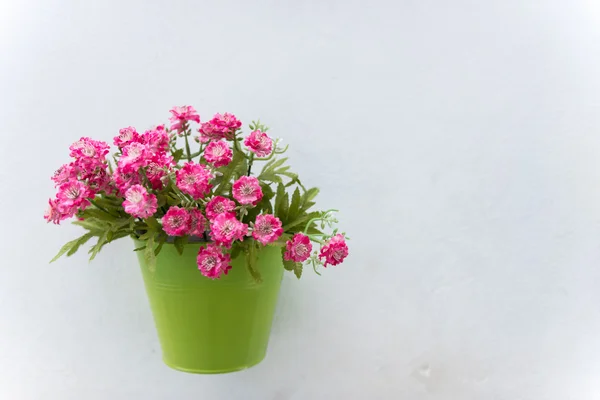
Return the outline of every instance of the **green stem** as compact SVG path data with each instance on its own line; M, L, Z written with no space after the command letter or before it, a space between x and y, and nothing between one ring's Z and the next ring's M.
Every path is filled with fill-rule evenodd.
M251 170L254 158L254 154L251 154L250 157L248 165L247 176L250 176L251 172Z
M321 215L323 216L312 218L314 219L309 220L303 233L306 235L308 230L313 222L320 220L324 220L327 215L331 212L337 212L339 211L335 209L331 209L326 211Z
M192 160L190 148L188 138L188 132L186 131L184 131L184 135L185 141L186 150L188 162L189 162Z

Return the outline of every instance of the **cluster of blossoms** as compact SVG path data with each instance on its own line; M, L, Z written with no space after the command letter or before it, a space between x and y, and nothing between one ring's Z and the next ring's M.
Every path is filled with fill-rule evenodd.
M315 221L330 222L326 213L296 215L304 225L292 223L296 228L286 231L284 222L287 214L281 217L270 202L275 193L269 185L277 185L278 196L283 196L287 186L296 183L296 209L299 213L299 188L305 189L297 179L284 187L279 179L271 177L278 171L289 174L286 167L258 177L251 175L252 163L260 161L274 162L274 156L283 152L266 132L268 128L253 122L250 133L244 138L240 137L242 123L231 113L217 114L207 122L201 123L199 115L192 106L182 106L171 109L170 127L161 124L140 134L134 127L122 128L112 141L118 150L113 155L114 165L107 158L111 147L106 143L83 137L70 147L71 162L60 167L52 178L57 189L56 198L50 199L45 219L56 224L68 218L106 220L106 224L119 223L111 235L126 233L134 237L164 243L169 237L177 243L178 238L194 237L207 243L200 248L197 258L198 269L205 276L216 280L231 269L231 249L235 246L283 245L282 258L292 265L309 261L327 266L340 264L349 253L344 234L327 235L315 229ZM201 148L195 153L190 151L189 138L195 139ZM109 235L99 236L100 248L104 243ZM313 241L320 244L320 250L313 252ZM185 139L185 152L176 145ZM192 129L192 123L200 124L197 130Z

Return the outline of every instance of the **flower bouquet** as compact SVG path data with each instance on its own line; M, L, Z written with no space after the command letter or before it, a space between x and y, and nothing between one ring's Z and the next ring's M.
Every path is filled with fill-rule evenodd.
M108 143L84 137L70 146L71 162L60 167L52 177L57 189L56 198L50 199L45 219L56 224L74 216L73 223L87 230L82 236L65 244L52 261L64 255L70 256L91 239L98 238L89 251L91 261L107 243L129 236L134 242L162 347L164 361L172 367L189 372L211 373L238 370L258 363L265 355L275 303L284 269L291 271L300 279L304 264L311 266L318 274L319 266L339 265L348 256L347 236L334 229L336 210L313 211L318 188L306 188L281 155L288 149L269 136L267 127L258 121L249 124L250 133L244 137L241 130L242 123L231 113L218 114L203 124L193 106L184 106L171 109L170 126L160 125L139 134L134 127L122 128L114 139L116 152L111 155Z

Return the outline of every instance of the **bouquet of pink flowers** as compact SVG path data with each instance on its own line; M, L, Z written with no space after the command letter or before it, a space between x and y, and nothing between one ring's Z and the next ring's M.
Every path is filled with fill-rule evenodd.
M117 151L108 159L110 147L107 143L84 137L70 146L71 162L60 167L52 177L57 189L56 198L50 199L45 219L56 224L75 216L74 223L87 230L86 234L64 245L52 262L64 254L70 256L94 236L98 240L89 251L92 260L105 244L128 235L146 243L134 251L143 251L148 265L153 264L164 243L173 243L180 254L188 241L205 241L197 256L198 269L205 276L214 279L229 271L231 258L243 251L246 255L246 265L253 277L261 280L253 259L258 246L281 246L285 268L300 278L304 261L309 263L318 274L317 267L340 264L348 254L347 237L335 229L330 234L323 232L337 222L333 215L336 210L311 211L318 188L307 189L285 163L287 158L277 157L287 151L267 134L268 128L259 122L252 122L249 126L251 132L244 138L241 131L242 124L232 113L216 114L210 121L202 123L195 109L189 105L171 109L171 126L159 125L141 134L132 127L122 128L114 139ZM253 173L259 162L264 163L259 173ZM321 248L313 252L313 241ZM200 126L192 129L192 122Z

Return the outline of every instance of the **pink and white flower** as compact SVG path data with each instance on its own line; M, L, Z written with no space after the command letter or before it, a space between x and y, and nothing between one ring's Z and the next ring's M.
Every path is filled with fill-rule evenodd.
M136 142L132 142L124 147L122 150L122 154L118 162L118 167L124 172L128 172L137 171L146 165L148 161L147 157L148 155L148 150L147 146L141 143Z
M94 194L102 191L108 194L113 193L114 189L111 185L111 177L107 171L102 168L96 168L96 171L92 174L86 176L87 185Z
M80 140L74 143L69 147L70 151L70 156L78 160L92 161L96 163L104 161L106 154L108 154L110 147L106 142L98 141L86 137L82 137Z
M255 205L262 199L263 195L258 179L256 177L248 176L242 176L233 184L232 189L232 194L235 199L242 205L253 204Z
M284 259L290 261L299 262L303 262L309 258L312 250L312 245L310 241L310 238L302 233L296 233L292 238L286 242L286 250L284 254Z
M254 225L253 229L252 236L263 245L271 243L275 241L282 235L283 232L281 220L273 215L269 214L262 214L257 216Z
M157 199L155 195L148 192L144 186L138 184L131 187L125 192L125 201L123 201L123 206L126 213L138 218L147 218L153 215L157 209Z
M173 159L171 155L167 153L163 153L159 152L154 154L150 159L146 168L146 175L153 189L158 190L162 189L165 183L164 181L169 173L172 169L175 164Z
M127 189L134 185L141 184L141 178L139 173L136 169L135 171L124 172L121 168L117 167L114 172L112 177L114 184L118 190L120 196L124 196Z
M206 214L208 219L212 220L221 214L233 212L235 208L235 202L231 200L221 196L215 196L207 203L206 208Z
M183 106L179 106L173 107L170 111L171 115L170 120L172 122L171 129L179 132L179 133L183 132L185 126L189 121L193 121L200 124L200 117L194 108L194 107L187 105Z
M223 252L221 248L213 243L211 243L204 247L200 248L197 258L197 262L198 268L203 275L212 279L217 279L224 274L226 275L231 268L230 264L231 260L230 255Z
M55 224L59 224L61 220L66 218L57 200L49 199L49 205L44 215L47 222L52 222Z
M256 130L252 132L245 138L244 143L248 148L248 149L254 153L259 157L265 157L272 153L273 147L273 141L266 133L259 130Z
M206 227L206 220L200 209L192 209L188 210L189 218L189 229L188 234L193 235L198 237L202 237L205 231Z
M140 141L145 144L148 148L150 152L155 153L164 153L168 151L170 138L168 133L163 125L159 125L152 129L147 131L141 136Z
M130 143L139 141L140 136L134 127L129 126L125 128L120 129L118 135L114 137L113 141L114 145L115 145L121 148Z
M183 192L190 195L195 199L201 199L211 190L212 186L209 181L213 178L212 173L203 165L192 162L187 162L181 169L176 172L176 183L178 188Z
M74 162L62 165L59 169L57 169L51 178L55 182L55 186L58 186L70 180L76 180L78 176L79 172L77 167Z
M222 140L213 141L208 144L204 152L204 157L207 162L211 164L216 168L227 165L231 162L233 153L231 149L226 142Z
M163 230L170 236L182 236L187 234L189 229L190 221L190 216L187 210L183 208L177 206L173 206L168 209L166 214L162 217L161 221L163 226Z
M319 257L325 259L324 264L325 268L328 264L337 265L343 262L348 254L348 249L347 245L345 241L345 237L341 234L336 234L324 244L320 250Z
M244 236L247 235L248 229L247 225L237 220L234 213L224 213L218 215L215 219L211 221L210 232L210 237L219 245L230 249L234 240L243 240Z
M57 196L60 206L63 210L68 208L83 209L89 205L88 198L94 196L85 183L75 180L71 180L60 185L58 191Z
M199 130L200 134L200 141L204 143L213 140L218 140L223 139L232 140L236 131L240 128L242 123L233 114L225 113L222 115L217 113L210 121L202 124Z

